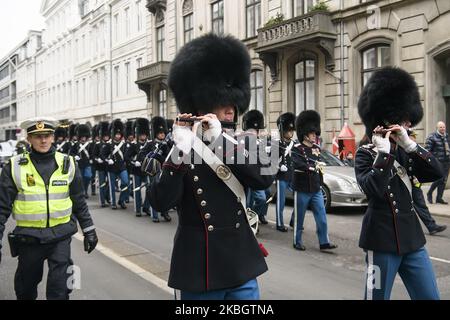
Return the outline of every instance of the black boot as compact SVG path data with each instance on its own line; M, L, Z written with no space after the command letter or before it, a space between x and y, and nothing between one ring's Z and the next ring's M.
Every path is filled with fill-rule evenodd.
M268 224L268 222L265 217L266 216L261 215L260 217L259 215L259 219L260 223L264 225Z
M163 212L161 215L166 222L170 222L172 220L168 213L169 212Z

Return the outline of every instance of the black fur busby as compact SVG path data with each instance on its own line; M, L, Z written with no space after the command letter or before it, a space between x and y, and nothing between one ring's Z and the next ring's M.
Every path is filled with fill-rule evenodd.
M400 68L390 67L386 67L374 73L365 86L361 94L358 104L358 110L360 117L366 128L366 134L371 138L372 132L377 125L386 126L393 124L399 124L405 121L410 121L413 127L420 122L423 116L423 109L420 100L420 95L414 78L408 73Z
M89 138L91 135L91 131L89 126L85 124L79 124L76 128L75 133L76 131L76 136L80 138L80 137L84 137Z
M161 117L157 116L156 116L152 118L151 122L152 134L152 138L155 139L158 134L162 132L166 134L168 133L167 123L165 119Z
M172 119L166 119L167 126L168 132L172 132L173 130L174 120Z
M137 118L134 123L134 132L137 138L140 135L144 134L148 136L146 137L150 137L150 123L148 119L144 118Z
M62 127L57 127L55 130L54 135L56 140L57 139L61 137L65 139L66 139L68 134L67 129L68 128Z
M244 131L246 131L250 129L260 130L265 128L264 121L264 117L262 113L260 111L256 110L250 110L243 116L243 120L242 126Z
M109 129L112 139L117 134L121 134L123 138L125 134L125 128L124 123L119 119L115 119L110 125L110 131Z
M72 140L72 138L76 136L76 129L78 125L79 124L71 124L69 127L69 139Z
M231 36L220 36L210 33L195 39L186 44L180 51L172 63L169 75L169 86L176 100L180 113L191 113L198 116L199 112L207 113L212 112L214 108L221 106L236 106L240 115L248 109L250 101L250 82L251 62L248 50L242 42Z
M320 114L314 110L305 110L298 115L296 119L296 125L295 123L296 128L297 136L300 141L302 141L304 136L305 136L312 132L315 132L317 136L321 135L320 121L321 122Z
M128 139L129 136L134 136L135 134L134 135L133 124L134 122L131 120L127 120L125 124L125 135Z
M94 141L95 139L95 138L99 136L99 124L98 126L97 124L93 126L92 130L92 134L91 136Z
M287 112L280 115L277 120L277 126L281 134L282 133L287 132L291 130L295 130L295 122L296 118L294 114L290 112Z
M102 138L106 136L111 136L109 125L109 123L105 121L101 121L103 122L99 122L98 127L99 136Z

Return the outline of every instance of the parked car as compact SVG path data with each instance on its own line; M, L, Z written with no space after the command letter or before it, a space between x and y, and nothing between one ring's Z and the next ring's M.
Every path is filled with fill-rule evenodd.
M367 199L365 195L358 186L355 175L354 168L346 165L338 158L328 151L322 149L321 155L326 165L324 169L324 184L322 190L324 197L326 210L329 211L331 207L348 206L367 206ZM288 192L286 198L293 200L293 192ZM275 183L272 187L272 194L276 193L276 187Z

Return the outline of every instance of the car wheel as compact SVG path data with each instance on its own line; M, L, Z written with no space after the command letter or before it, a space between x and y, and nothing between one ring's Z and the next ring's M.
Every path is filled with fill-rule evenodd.
M322 188L321 188L324 200L324 204L325 206L326 212L330 212L331 206L331 196L329 188L327 186L323 185Z

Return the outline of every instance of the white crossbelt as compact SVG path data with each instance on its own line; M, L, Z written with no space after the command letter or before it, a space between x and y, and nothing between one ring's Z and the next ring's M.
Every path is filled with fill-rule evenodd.
M89 158L89 154L87 150L86 151L86 147L92 142L89 141L84 144L82 145L81 146L79 150L79 154L81 154L81 152L84 152L87 158Z
M124 159L122 151L120 150L124 143L124 141L121 141L121 143L119 145L115 146L112 154L113 156L117 153L119 153L119 155L122 159L122 160Z
M62 150L62 148L67 142L67 141L63 141L60 145L57 146L56 151L60 152L58 151Z

